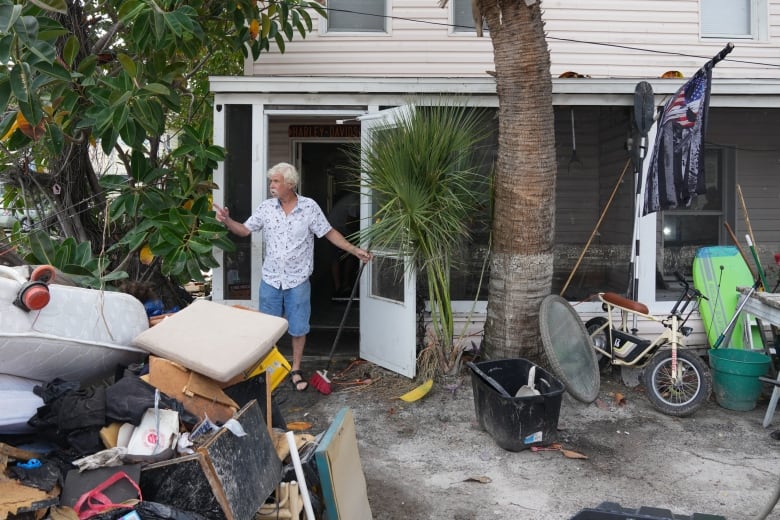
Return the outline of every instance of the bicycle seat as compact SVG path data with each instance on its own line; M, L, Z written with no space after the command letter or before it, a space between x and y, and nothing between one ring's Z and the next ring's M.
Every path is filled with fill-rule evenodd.
M601 294L602 300L610 304L632 311L642 314L649 314L649 308L644 304L612 292L606 292Z

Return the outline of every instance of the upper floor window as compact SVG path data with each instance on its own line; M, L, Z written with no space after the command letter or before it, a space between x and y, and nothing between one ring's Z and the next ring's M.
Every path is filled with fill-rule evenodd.
M327 32L386 32L387 0L327 0L327 7L328 11L327 26Z
M475 33L475 23L472 8L472 0L450 0L452 12L452 32L457 33ZM483 26L483 31L487 33L487 25L486 22Z
M735 38L759 40L766 39L767 33L767 0L700 0L700 25L702 38Z

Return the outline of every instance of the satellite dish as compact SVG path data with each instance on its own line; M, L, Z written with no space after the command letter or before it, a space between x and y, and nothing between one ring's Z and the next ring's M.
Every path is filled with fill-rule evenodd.
M563 382L567 390L574 398L585 403L592 403L598 396L600 385L600 373L593 343L579 315L565 299L557 295L548 295L541 304L539 322L543 346L553 373Z

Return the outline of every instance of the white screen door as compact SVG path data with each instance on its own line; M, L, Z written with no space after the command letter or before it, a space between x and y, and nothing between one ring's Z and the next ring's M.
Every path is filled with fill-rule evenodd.
M415 377L416 363L416 321L415 316L416 282L413 270L405 269L408 259L400 256L397 251L372 249L374 258L364 269L360 286L360 357L392 371L410 378ZM371 132L388 127L402 110L409 110L409 107L400 107L361 117L361 144L364 154L370 144ZM373 221L374 205L372 194L365 190L361 196L361 227L366 227Z

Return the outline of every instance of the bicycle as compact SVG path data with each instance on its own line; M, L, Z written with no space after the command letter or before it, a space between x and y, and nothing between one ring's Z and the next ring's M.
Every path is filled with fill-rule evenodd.
M598 293L605 315L593 318L586 322L585 327L593 342L600 369L615 366L624 366L643 369L641 377L651 404L664 414L681 417L692 414L709 399L712 389L710 372L704 360L696 353L686 348L684 339L692 333L692 328L685 325L701 297L707 299L678 273L674 273L683 286L682 293L669 314L662 317L651 315L646 305L612 292ZM629 328L629 317L633 323L635 317L663 324L663 331L654 338L639 338L636 328Z

